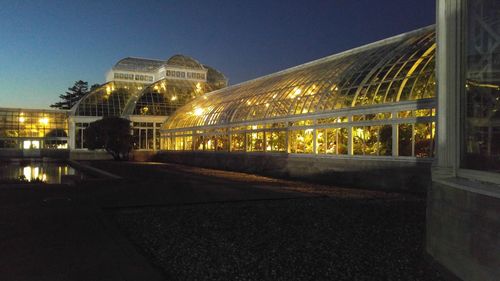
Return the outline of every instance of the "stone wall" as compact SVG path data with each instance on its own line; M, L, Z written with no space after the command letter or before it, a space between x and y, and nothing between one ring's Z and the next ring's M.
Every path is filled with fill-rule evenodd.
M110 154L105 151L101 150L98 150L92 151L84 149L85 150L71 150L70 155L70 159L73 160L84 160L82 161L89 160L112 160L113 158Z
M44 149L34 150L12 149L0 149L0 159L10 159L33 158L43 158L64 159L68 159L70 154L69 150L65 149Z
M131 152L130 159L130 160L140 162L146 162L151 161L154 159L157 152L152 150L134 150Z
M433 182L432 187L428 193L426 247L428 252L438 262L462 280L479 281L500 280L500 197L496 197L480 194L472 191L461 189L442 183ZM463 180L452 185L478 185L479 183L467 182Z
M377 158L372 159L362 158L342 158L320 157L301 155L262 153L238 153L216 152L160 152L155 156L156 161L176 163L204 167L261 174L276 177L304 179L316 182L334 184L342 186L357 187L372 189L395 190L423 193L431 183L430 178L430 161L421 161L385 159Z

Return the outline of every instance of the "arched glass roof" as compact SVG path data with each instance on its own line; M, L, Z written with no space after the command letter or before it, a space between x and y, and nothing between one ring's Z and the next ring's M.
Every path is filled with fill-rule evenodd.
M169 66L185 68L194 69L204 70L203 66L196 60L195 59L188 56L177 54L168 59L166 64Z
M189 103L174 113L163 126L167 129L186 128L201 126L219 125L282 117L308 115L333 111L344 108L386 104L409 100L435 97L434 67L435 37L434 27L432 26L328 57L214 92L208 94Z
M165 61L140 58L127 57L127 58L122 59L118 62L117 62L113 68L114 70L118 70L138 72L152 72L164 64Z
M130 103L132 107L125 110L126 114L135 115L153 115L170 116L175 110L196 98L208 92L216 90L220 88L213 84L188 80L170 79L164 79L151 84L143 90L137 99Z
M218 85L218 88L228 87L228 81L224 74L223 74L217 70L207 65L203 65L204 68L207 69L207 82L214 85Z
M125 108L133 96L137 96L140 91L144 88L144 85L139 83L121 82L109 82L104 84L97 89L86 95L74 106L74 116L122 116Z
M214 83L188 80L174 79L162 79L150 85L146 85L141 83L119 82L110 82L103 85L83 97L73 108L75 116L117 116L140 115L146 115L169 116L177 109L197 97L209 92L214 91L226 86L226 83Z

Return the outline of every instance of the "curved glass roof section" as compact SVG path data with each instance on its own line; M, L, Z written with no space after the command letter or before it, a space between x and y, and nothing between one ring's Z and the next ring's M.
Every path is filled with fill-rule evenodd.
M132 108L127 107L124 114L139 115L154 115L169 116L175 112L178 108L199 97L206 93L219 89L217 86L209 83L200 82L188 80L170 79L163 79L150 85L143 90L137 99L130 103Z
M223 74L217 70L207 65L203 65L204 68L207 69L207 82L216 85L220 85L220 88L228 86L227 85L228 81L224 74Z
M99 88L87 94L74 106L74 116L115 116L117 117L123 115L125 107L133 96L137 96L139 92L143 89L144 85L140 83L118 82L110 82L100 86Z
M195 59L188 56L178 54L173 56L167 60L166 64L170 66L177 67L185 68L194 69L204 70L203 66L196 60Z
M105 84L83 97L74 107L74 116L92 116L96 117L103 116L153 115L160 116L169 116L180 107L200 96L206 93L220 89L226 86L224 83L220 84L177 79L162 79L150 85L145 85L141 83L119 82L110 82Z
M202 126L221 125L267 119L316 114L347 108L393 103L404 101L431 98L435 96L434 66L435 62L435 38L434 25L397 36L292 68L210 93L189 103L174 113L163 126L167 129L186 128Z
M122 59L118 62L117 62L113 68L115 70L120 70L138 72L153 72L164 64L165 61L140 58L127 57L127 58Z

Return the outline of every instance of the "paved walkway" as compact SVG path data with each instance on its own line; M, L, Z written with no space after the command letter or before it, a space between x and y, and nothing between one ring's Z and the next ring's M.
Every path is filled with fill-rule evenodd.
M23 280L53 281L60 280L165 280L160 270L152 267L130 242L125 239L112 222L107 220L102 208L130 206L176 204L238 200L253 200L287 198L303 196L314 196L280 188L264 181L243 182L209 175L197 174L171 166L160 164L146 164L99 162L92 165L123 176L124 180L100 181L88 182L79 186L35 185L21 188L13 186L0 185L0 280L12 281Z

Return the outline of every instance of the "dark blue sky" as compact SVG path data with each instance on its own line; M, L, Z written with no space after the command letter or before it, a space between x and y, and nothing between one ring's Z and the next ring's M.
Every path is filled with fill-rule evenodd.
M46 108L76 80L82 79L90 83L104 83L104 75L120 58L131 56L160 59L166 59L177 53L186 54L225 73L231 85L394 35L435 23L435 0L369 0L249 1L171 1L124 0L120 1L38 1L0 0L0 107L11 107Z

